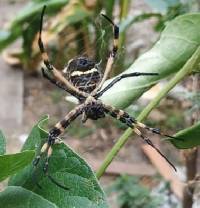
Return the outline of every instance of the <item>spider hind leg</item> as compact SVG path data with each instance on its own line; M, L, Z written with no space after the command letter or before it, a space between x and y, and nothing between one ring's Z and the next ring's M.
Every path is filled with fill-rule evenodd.
M152 132L152 133L167 137L171 138L172 139L177 139L177 138L170 135L166 134L162 132L161 131L159 128L153 128L146 125L142 123L137 121L136 123L136 127L137 126L141 128L145 129Z
M136 128L135 127L134 131L137 135L141 137L145 142L158 152L167 162L175 171L177 171L176 167L172 164L174 163L171 163L167 157L156 147L150 139L146 137Z
M166 136L171 138L175 138L173 137L163 133L158 129L149 127L144 124L139 122L134 118L132 117L127 113L121 110L119 110L111 106L105 105L104 103L104 108L106 113L119 120L123 123L127 125L128 127L132 128L135 133L143 139L143 141L144 141L159 153L168 163L176 172L176 168L175 167L168 159L153 143L150 139L143 135L139 129L137 128L141 128L146 129L152 132L153 133L158 134L162 136Z

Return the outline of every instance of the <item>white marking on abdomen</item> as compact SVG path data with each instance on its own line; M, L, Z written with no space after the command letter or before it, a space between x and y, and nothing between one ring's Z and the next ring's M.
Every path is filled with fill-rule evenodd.
M90 74L91 73L99 71L95 68L93 68L84 72L82 71L75 71L71 73L71 76L78 76L86 74Z

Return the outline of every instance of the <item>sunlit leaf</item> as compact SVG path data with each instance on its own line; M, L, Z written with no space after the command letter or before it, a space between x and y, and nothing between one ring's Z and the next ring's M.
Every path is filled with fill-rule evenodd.
M135 100L139 97L147 90L161 79L166 77L176 72L181 69L181 68L193 54L200 45L200 14L187 14L178 17L169 23L162 33L160 38L153 48L139 57L129 69L123 73L140 72L156 72L160 74L157 76L152 76L129 78L122 80L115 85L108 91L102 96L102 100L107 103L119 107L124 108L128 106Z

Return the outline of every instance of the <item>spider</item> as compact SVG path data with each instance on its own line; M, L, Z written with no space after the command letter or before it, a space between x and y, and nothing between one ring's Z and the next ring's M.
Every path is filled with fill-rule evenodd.
M145 129L159 135L174 138L174 137L163 133L157 128L152 128L138 121L134 118L124 111L103 103L99 98L109 89L115 84L121 80L129 77L146 76L155 76L159 74L155 73L151 73L135 72L127 74L123 74L115 78L105 87L103 85L107 78L112 68L114 60L117 54L118 48L119 28L110 18L103 14L101 15L112 25L114 38L112 49L110 52L105 68L104 73L102 73L98 63L90 58L83 56L69 60L67 66L61 72L52 65L43 44L42 37L43 18L46 8L46 4L43 8L41 15L38 43L42 56L45 68L42 68L42 75L59 88L68 92L79 100L79 105L72 110L49 131L47 140L43 145L38 156L37 155L32 164L36 167L38 164L42 155L46 154L45 162L43 168L44 173L56 184L61 187L64 187L57 183L48 173L48 169L49 159L52 154L52 147L59 139L58 137L63 133L70 123L74 121L78 116L82 115L82 121L84 122L88 119L96 120L109 115L117 119L129 127L149 145L153 148L176 170L175 166L170 162L167 158L152 142L152 141L141 133L140 129Z

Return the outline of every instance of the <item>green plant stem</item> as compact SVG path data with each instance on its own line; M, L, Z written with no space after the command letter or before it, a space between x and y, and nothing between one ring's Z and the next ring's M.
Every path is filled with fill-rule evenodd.
M160 102L174 86L182 80L195 69L198 65L200 61L200 47L198 47L194 54L192 56L181 69L169 82L159 93L147 106L140 114L137 118L138 121L141 121L146 118L149 114ZM111 150L107 155L101 166L97 172L96 175L98 179L101 177L109 165L115 157L119 151L124 145L128 140L129 137L133 131L130 127L125 132L118 140Z

